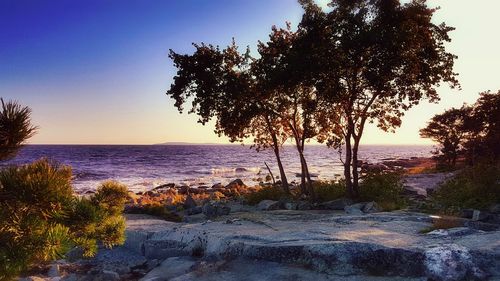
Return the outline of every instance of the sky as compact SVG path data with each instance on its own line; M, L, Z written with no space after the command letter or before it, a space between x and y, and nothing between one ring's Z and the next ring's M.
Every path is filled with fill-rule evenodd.
M193 53L192 42L204 42L222 46L229 44L233 37L241 47L249 46L254 49L258 40L266 40L272 25L283 26L288 20L296 27L303 12L295 0L132 0L0 0L0 96L6 99L13 99L32 108L33 123L39 127L39 132L28 142L35 144L151 144L167 142L227 143L227 139L213 133L213 123L202 126L194 115L179 114L170 98L165 95L171 84L176 71L168 57L168 49L181 53ZM462 86L461 91L440 87L441 103L435 104L423 103L407 112L402 125L394 134L381 132L374 126L368 126L363 138L364 144L427 144L431 141L419 138L418 132L432 116L448 108L461 106L464 102L473 103L483 90L500 90L497 68L500 64L500 25L496 19L500 4L499 0L431 0L428 5L441 7L434 17L435 23L444 22L457 29L451 33L452 40L447 50L459 56L454 69Z

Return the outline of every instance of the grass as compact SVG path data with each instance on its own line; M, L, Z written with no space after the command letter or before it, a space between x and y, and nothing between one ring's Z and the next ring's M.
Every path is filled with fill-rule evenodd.
M462 220L458 218L449 216L436 216L433 220L432 225L428 227L421 230L420 233L424 233L422 234L428 233L435 230L442 229L447 229L459 227L463 226Z

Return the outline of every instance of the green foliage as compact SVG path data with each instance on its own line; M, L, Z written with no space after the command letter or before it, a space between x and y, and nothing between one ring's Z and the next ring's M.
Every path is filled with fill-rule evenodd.
M18 167L9 167L0 172L0 280L12 278L35 263L61 258L73 247L78 247L83 250L84 256L92 256L96 253L98 242L107 247L111 247L124 242L125 221L120 212L123 208L127 196L123 186L116 183L104 183L94 197L88 198L80 198L74 195L71 185L72 172L69 167L59 165L46 159L42 159L31 164Z
M433 204L435 209L450 211L466 208L474 208L478 209L487 208L492 204L500 202L500 164L480 163L473 167L467 167L461 171L452 178L443 183L432 195Z
M249 193L245 195L245 198L249 205L255 205L259 203L260 201L265 200L273 200L277 201L285 198L289 198L291 195L286 193L282 188L272 186L270 187L264 187L258 191Z
M113 181L108 181L101 184L98 188L92 199L95 204L108 211L112 215L117 215L123 212L124 205L127 201L128 195L128 190L126 186L117 182Z
M388 211L402 208L406 206L406 202L401 194L403 190L402 175L400 172L394 172L385 171L381 172L373 172L363 175L360 187L360 201L375 201L383 210Z
M37 128L31 125L31 109L28 107L23 107L15 101L4 102L4 101L1 97L0 100L2 106L0 112L0 160L4 160L13 157L21 147L26 140L35 134Z
M136 206L127 210L127 213L136 214L146 214L158 217L168 221L178 222L182 222L182 217L174 213L173 213L166 208L167 207L158 203L157 204L153 204L138 206Z
M342 197L346 197L346 190L345 181L342 180L337 182L333 181L318 181L314 182L313 186L316 196L317 202L322 202L331 201Z
M460 109L452 108L441 114L435 115L427 125L426 127L420 130L420 136L424 138L429 138L438 143L440 147L435 153L442 167L440 168L452 168L454 167L465 137L464 123L470 114L470 109L464 106Z

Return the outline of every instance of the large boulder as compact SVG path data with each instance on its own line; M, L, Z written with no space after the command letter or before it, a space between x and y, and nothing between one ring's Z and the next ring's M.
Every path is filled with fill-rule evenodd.
M345 210L346 214L355 215L360 215L364 214L362 210L364 208L365 204L366 203L356 203L358 204L354 204L344 207L344 212Z
M297 204L297 210L311 210L313 207L313 205L308 201L299 201Z
M236 179L232 181L227 185L226 184L226 188L231 189L229 188L233 188L246 187L246 186L241 179Z
M331 210L344 210L345 207L350 205L354 203L353 202L351 199L345 198L342 198L338 199L321 203L318 206L318 208L322 209Z
M263 200L257 205L257 209L265 211L276 210L280 209L280 203L279 201L269 200Z
M474 264L473 257L467 248L454 244L449 244L436 247L429 249L425 252L425 264L427 277L431 280L440 280L444 281L461 280L485 280L487 277L485 273Z
M376 202L372 201L367 203L363 206L362 211L365 213L371 213L380 212L381 210L381 209Z
M208 218L212 218L225 215L229 215L231 208L224 203L219 201L208 201L210 202L205 203L202 208L202 213Z

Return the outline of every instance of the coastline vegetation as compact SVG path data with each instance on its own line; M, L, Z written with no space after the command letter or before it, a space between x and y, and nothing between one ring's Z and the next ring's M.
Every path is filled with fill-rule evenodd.
M191 54L180 54L170 50L170 57L178 71L167 95L175 100L175 105L181 113L186 104L190 105L189 112L197 114L202 125L215 119L217 134L228 136L233 143L252 137L256 150L270 148L274 151L284 193L290 193L280 158L281 145L290 139L295 145L301 165L301 193L315 201L316 197L304 152L306 143L313 138L343 153L345 187L348 197L360 198L360 181L358 153L366 122L375 123L384 131L392 131L401 125L401 119L405 111L425 100L436 102L440 99L435 87L441 84L448 84L451 88L460 87L452 68L456 56L445 51L445 44L451 40L448 34L454 29L443 23L438 25L431 22L435 10L428 7L424 1L413 1L403 4L398 1L334 1L329 12L324 11L311 0L300 0L304 13L301 21L294 31L288 22L284 28L272 27L268 42L258 42L257 56L252 56L249 47L241 54L235 41L225 48L204 43L193 44L195 51Z

